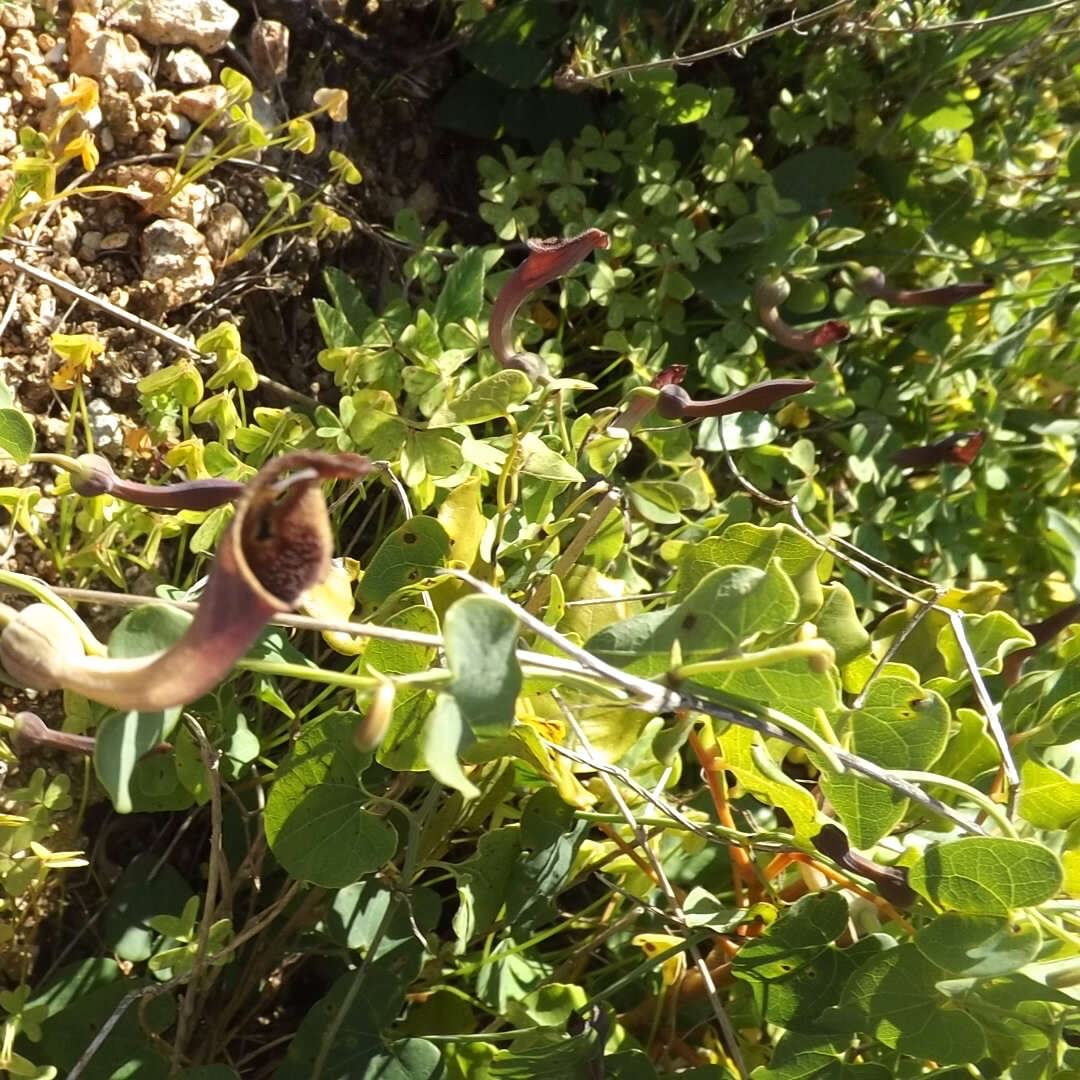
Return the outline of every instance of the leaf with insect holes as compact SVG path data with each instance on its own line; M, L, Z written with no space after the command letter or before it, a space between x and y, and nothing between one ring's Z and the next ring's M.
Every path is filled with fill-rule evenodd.
M796 618L797 596L790 580L776 562L764 570L749 566L728 566L707 572L678 606L637 615L605 628L588 640L586 647L601 658L639 674L653 675L670 667L671 651L677 641L685 662L735 648L760 633L778 630Z
M434 518L418 517L407 522L384 538L365 570L359 586L359 597L369 604L381 603L399 589L416 583L438 572L446 563L450 554L450 541L441 525Z
M741 949L733 965L733 975L750 981L776 978L812 961L844 931L849 915L847 903L839 893L821 892L802 897Z
M895 677L881 677L873 683L862 707L844 714L834 725L838 736L855 753L885 768L926 770L938 759L945 747L950 729L950 713L946 702L936 693ZM822 786L848 832L852 846L858 849L870 848L899 822L907 811L908 801L882 785L848 774L822 776Z

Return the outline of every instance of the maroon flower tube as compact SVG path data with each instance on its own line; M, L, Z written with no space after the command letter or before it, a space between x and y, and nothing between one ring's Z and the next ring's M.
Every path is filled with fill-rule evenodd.
M214 508L239 498L247 486L242 482L219 478L207 478L160 485L151 485L122 478L116 475L107 459L95 454L85 454L75 459L78 469L71 472L71 487L77 494L88 497L109 494L125 501L152 508L180 510L202 510Z
M546 376L546 365L537 354L513 351L512 328L513 318L528 295L532 292L557 279L580 262L594 249L609 247L609 236L601 230L594 228L569 238L532 239L526 242L531 254L514 272L500 291L492 310L489 325L489 341L493 354L503 367L521 370L534 380Z
M36 714L28 711L22 711L15 714L13 731L15 748L20 750L33 746L40 746L88 755L93 753L96 741L92 736L80 735L51 728Z
M851 334L848 324L835 320L831 320L811 330L803 330L790 326L780 315L779 308L787 299L790 294L790 285L784 277L761 279L754 288L753 298L759 319L772 338L780 344L797 352L809 353L844 340Z
M882 270L873 266L866 266L856 277L855 286L861 293L882 299L896 306L949 306L982 294L992 286L987 283L956 283L941 287L913 290L899 290L889 284Z
M719 417L749 410L763 411L780 400L802 393L816 386L816 381L805 379L777 379L768 380L719 398L700 400L691 399L682 386L670 385L662 387L659 391L655 406L657 413L668 419L694 419L706 417Z
M1012 687L1019 679L1024 663L1042 647L1047 644L1068 627L1080 619L1080 603L1074 602L1046 619L1023 626L1034 638L1034 645L1009 654L1004 660L1003 671L1005 686Z

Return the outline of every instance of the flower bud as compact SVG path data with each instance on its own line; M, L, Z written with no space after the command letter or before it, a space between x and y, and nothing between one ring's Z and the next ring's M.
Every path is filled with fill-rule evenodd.
M36 714L28 711L21 711L14 716L14 743L16 750L21 751L36 746L41 746L89 755L94 753L95 739L90 736L80 735L51 728Z
M388 730L392 717L396 688L393 682L386 680L378 684L366 715L354 730L354 745L361 750L370 750L379 745Z
M116 477L111 465L106 459L96 454L83 454L76 459L77 471L72 471L70 481L72 490L81 496L92 497L112 492L116 482Z
M656 412L666 419L680 419L684 417L687 408L691 403L690 395L678 384L668 384L660 387L655 404Z
M4 613L11 618L0 634L0 662L11 677L21 683L39 690L56 690L64 687L72 664L78 664L85 658L82 643L76 628L61 612L44 603L32 603L17 613L3 605Z
M760 310L764 308L778 308L786 302L790 295L790 284L784 276L773 278L760 279L754 287L753 296L754 306Z

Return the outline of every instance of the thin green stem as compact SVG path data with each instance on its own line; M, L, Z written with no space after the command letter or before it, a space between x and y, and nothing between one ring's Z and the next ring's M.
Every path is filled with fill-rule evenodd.
M691 678L709 674L724 674L757 669L797 660L832 662L835 656L832 646L823 639L815 638L805 641L791 643L760 651L741 654L737 656L681 665L671 674L674 679Z
M0 569L0 587L6 586L19 592L27 593L37 600L54 608L70 621L77 631L81 642L86 653L94 656L107 656L107 649L90 631L72 608L43 582L30 576Z
M994 802L991 798L975 788L956 779L929 772L914 770L892 769L896 776L916 783L946 787L963 795L982 809L999 825L1005 835L1011 838L1017 838L1016 830L1001 806Z

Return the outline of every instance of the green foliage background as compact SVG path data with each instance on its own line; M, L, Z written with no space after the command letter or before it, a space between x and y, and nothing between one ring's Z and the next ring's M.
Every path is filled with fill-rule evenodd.
M363 619L396 636L266 634L233 678L190 710L218 756L213 771L181 714L121 715L69 699L68 726L97 731L96 772L118 809L160 813L203 806L217 887L138 857L103 894L98 947L0 997L25 1060L68 1070L130 989L145 989L147 1006L125 1009L83 1076L169 1076L170 1048L187 1035L172 1075L395 1078L656 1077L1066 1077L1078 1075L1080 636L1068 629L1014 680L1002 673L1007 655L1035 644L1027 625L1074 601L1080 582L1080 520L1076 515L1077 290L1080 54L1076 8L904 2L834 4L807 25L684 67L658 61L777 27L793 13L704 0L656 9L629 3L463 2L451 12L467 35L460 77L437 107L442 125L488 143L477 159L477 211L493 242L467 247L403 210L392 233L411 248L400 290L376 310L368 284L330 266L316 311L340 402L308 412L257 405L255 369L232 327L199 339L217 363L205 386L184 361L144 386L145 420L187 474L243 477L288 448L354 450L388 462L408 499L378 480L332 504L340 563L306 608L321 620ZM229 509L166 515L73 495L65 532L41 537L67 580L124 579L125 565L153 566L161 543L177 540L174 577L159 592L185 596L228 520ZM612 243L523 309L518 333L556 375L544 388L500 367L487 349L486 319L527 237L608 231ZM626 394L676 363L693 397L715 397L772 377L809 376L817 387L776 410L683 424L651 416L630 435L607 427ZM811 355L791 355L764 334L750 300L755 281L780 272L792 283L785 318L803 327L843 318L852 338ZM895 308L852 287L867 264L906 288L988 280L990 291L952 308ZM987 435L977 459L913 473L892 462L896 451L974 429ZM12 798L44 821L67 797L39 780ZM167 644L176 624L142 611L113 631ZM1018 798L1002 784L999 718L1022 780ZM914 786L910 795L845 765L852 755ZM7 443L25 453L21 413L3 400ZM839 827L863 862L814 842ZM0 832L9 875L30 840ZM5 506L25 514L27 495L7 492ZM173 754L138 757L166 737Z

